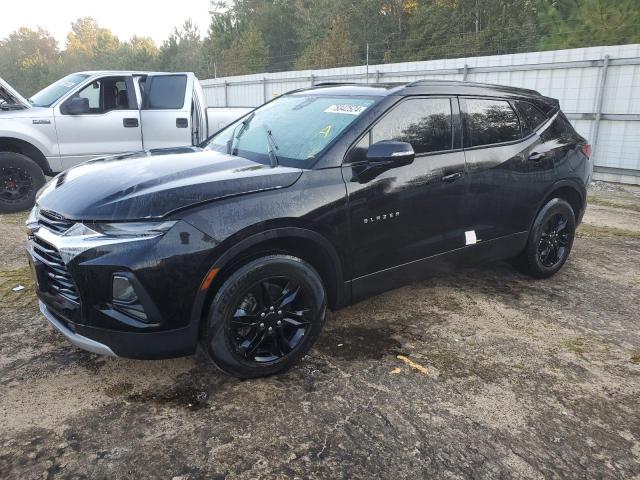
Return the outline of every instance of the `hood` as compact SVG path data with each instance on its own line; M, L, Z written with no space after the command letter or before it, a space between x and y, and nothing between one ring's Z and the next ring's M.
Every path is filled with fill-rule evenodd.
M195 147L155 150L93 160L70 169L54 178L38 193L37 204L40 208L54 212L72 220L117 221L127 221L160 218L181 209L227 197L290 186L301 176L303 170L287 167L271 167L242 158L205 150Z
M5 81L0 77L0 111L26 108L30 108L30 103L23 97Z

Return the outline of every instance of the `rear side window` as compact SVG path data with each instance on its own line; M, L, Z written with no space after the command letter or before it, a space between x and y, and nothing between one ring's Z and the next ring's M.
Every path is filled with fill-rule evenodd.
M186 75L168 75L166 76L156 76L147 78L144 87L144 104L143 108L148 110L165 109L182 109L184 102L186 89L187 79Z
M452 149L452 117L450 100L446 98L437 98L431 99L417 98L404 101L397 105L388 113L371 129L371 143L387 140L403 141L411 144L416 154L446 150Z
M517 101L515 107L519 110L522 122L523 135L528 135L534 131L548 119L537 107L535 107L532 103Z
M470 146L476 146L487 145L517 140L521 138L521 132L518 118L508 101L485 99L466 99L467 113L466 118L469 135Z

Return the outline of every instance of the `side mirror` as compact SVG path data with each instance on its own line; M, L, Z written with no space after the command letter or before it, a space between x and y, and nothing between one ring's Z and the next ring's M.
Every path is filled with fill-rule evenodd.
M78 97L74 97L69 100L62 106L61 110L63 114L73 115L86 114L90 113L89 99L85 98Z
M411 164L415 158L415 153L412 146L408 142L392 141L381 141L372 145L368 148L366 157L368 161L372 166L376 164L384 164L392 166L399 166Z

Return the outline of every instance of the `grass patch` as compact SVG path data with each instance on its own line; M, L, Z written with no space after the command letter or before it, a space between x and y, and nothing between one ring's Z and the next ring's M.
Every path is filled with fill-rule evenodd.
M613 227L597 226L583 222L576 231L576 236L579 238L592 238L615 237L636 238L640 238L640 231L635 231L617 228Z
M28 212L17 212L19 213L8 214L4 214L0 215L0 225L24 225L28 217Z
M589 197L588 202L589 204L606 207L619 209L628 210L636 212L640 212L640 204L632 203L625 203L613 202L609 200L596 197Z
M632 355L631 354L630 361L633 363L637 365L640 365L640 353L637 353Z
M0 309L12 311L20 311L26 307L30 307L37 304L35 289L35 284L31 274L30 267L27 265L16 269L10 270L0 269ZM19 285L26 287L17 293L11 290Z
M573 339L563 342L563 346L568 350L575 354L582 355L588 351L588 347L587 343L585 339L581 337L578 337Z

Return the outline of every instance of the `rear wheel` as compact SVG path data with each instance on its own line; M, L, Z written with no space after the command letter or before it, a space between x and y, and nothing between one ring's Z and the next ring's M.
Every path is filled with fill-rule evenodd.
M11 213L26 210L30 208L34 205L36 192L45 184L45 177L43 172L39 166L31 159L21 154L10 152L0 152L0 213Z
M299 361L308 351L319 335L325 320L326 304L326 295L320 276L310 265L298 258L285 255L270 255L253 261L239 268L222 285L213 300L202 341L214 363L227 374L242 378L252 378L266 376L287 370Z
M549 201L539 212L531 229L527 245L523 253L514 261L514 265L521 271L537 278L546 278L552 276L560 270L569 256L574 240L576 226L574 213L572 207L564 199L556 198Z

